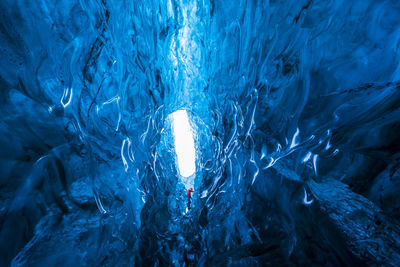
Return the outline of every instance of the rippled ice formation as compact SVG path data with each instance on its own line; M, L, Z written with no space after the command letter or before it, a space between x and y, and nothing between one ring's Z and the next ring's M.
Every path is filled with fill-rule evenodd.
M3 0L0 4L0 113L1 117L0 242L0 266L174 266L353 265L400 265L400 2L363 0L233 1L197 0L123 1L85 1L61 0L23 1ZM175 123L175 111L183 113L183 124ZM191 186L194 190L191 201L186 193ZM195 151L184 157L177 151Z

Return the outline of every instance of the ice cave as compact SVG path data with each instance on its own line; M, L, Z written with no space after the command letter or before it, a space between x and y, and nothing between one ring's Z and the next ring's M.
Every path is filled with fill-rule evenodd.
M370 266L400 266L400 0L104 0L0 0L0 266Z

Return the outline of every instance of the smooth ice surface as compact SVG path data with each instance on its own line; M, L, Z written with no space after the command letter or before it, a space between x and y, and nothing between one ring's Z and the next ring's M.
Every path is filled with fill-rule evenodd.
M0 8L0 266L341 266L400 266L400 0L234 0L57 0L1 0ZM185 109L193 137L183 151L195 151L195 155L181 156L180 134L188 132L185 113L180 111L186 126L174 127L170 114ZM192 198L187 197L188 186L195 188Z
M175 150L177 158L180 175L186 178L194 174L196 169L195 164L195 148L193 136L188 117L186 110L178 110L171 114L172 118L174 141Z

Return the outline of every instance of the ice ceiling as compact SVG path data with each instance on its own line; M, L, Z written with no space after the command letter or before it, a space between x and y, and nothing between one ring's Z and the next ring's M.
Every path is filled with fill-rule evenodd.
M329 266L400 265L400 1L344 0L249 1L183 0L117 1L107 0L85 1L64 0L50 1L2 0L0 4L0 167L0 266L33 266ZM194 188L189 210L187 189Z

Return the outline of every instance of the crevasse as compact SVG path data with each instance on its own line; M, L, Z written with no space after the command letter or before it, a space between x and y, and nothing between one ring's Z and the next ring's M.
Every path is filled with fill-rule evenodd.
M100 1L28 1L2 0L0 4L0 167L0 266L10 266L303 266L318 265L341 266L400 265L400 53L400 2L367 0L229 1L202 0ZM184 122L179 126L174 114L181 114ZM188 188L195 189L189 199Z

